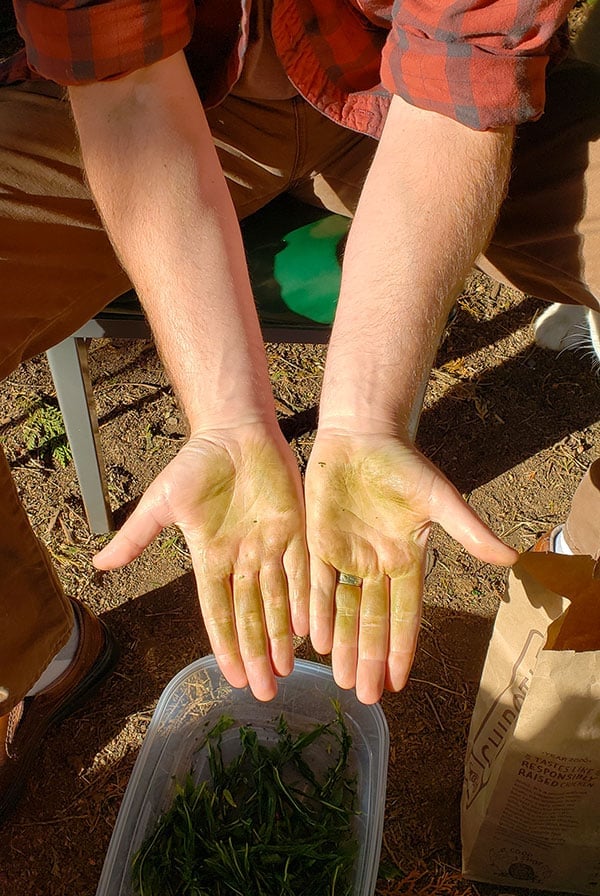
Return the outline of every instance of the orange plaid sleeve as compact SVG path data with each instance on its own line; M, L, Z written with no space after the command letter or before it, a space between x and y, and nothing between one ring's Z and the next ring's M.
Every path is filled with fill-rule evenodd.
M66 86L118 78L173 54L185 47L190 40L194 19L194 0L112 0L100 3L94 0L15 0L15 9L20 32L25 42L29 67L44 77Z
M549 61L556 62L564 53L568 41L565 24L574 0L273 0L273 35L288 74L306 98L335 121L375 137L380 135L391 95L398 95L415 106L453 118L472 129L485 130L518 124L538 118L544 110L546 72Z
M462 0L441 3L437 0L404 0L394 5L396 10L382 56L381 76L383 85L392 93L398 94L414 105L449 116L474 129L482 130L517 124L538 118L543 113L545 98L545 72L551 54L556 48L559 33L574 0L536 0L528 3L517 0L492 0L484 3Z

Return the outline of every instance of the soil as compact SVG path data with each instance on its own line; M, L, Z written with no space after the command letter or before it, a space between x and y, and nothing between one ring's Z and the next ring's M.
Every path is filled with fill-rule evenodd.
M50 551L67 592L81 598L111 626L122 651L116 671L82 710L55 727L47 737L18 808L3 828L0 892L3 896L93 896L124 791L158 697L175 672L210 649L198 610L187 547L176 530L165 531L141 558L123 570L107 574L96 573L89 560L107 537L89 535L73 464L60 466L60 452L29 448L33 407L51 408L56 401L45 355L26 363L3 384L0 432L23 500L37 532ZM584 350L555 355L533 345L531 323L543 304L473 273L463 292L432 372L418 437L419 447L449 476L478 512L506 540L521 551L567 515L573 491L590 462L600 454L600 409L597 374ZM460 878L459 806L467 732L494 615L504 589L505 571L477 562L440 530L431 539L432 567L426 580L424 613L418 651L410 681L402 693L385 695L382 704L390 727L391 741L379 896L495 896L509 891ZM184 425L152 342L97 340L90 344L90 363L113 506L121 522L152 477L172 458L184 439ZM282 427L303 469L312 444L325 347L269 344L267 348ZM302 640L296 655L325 662Z

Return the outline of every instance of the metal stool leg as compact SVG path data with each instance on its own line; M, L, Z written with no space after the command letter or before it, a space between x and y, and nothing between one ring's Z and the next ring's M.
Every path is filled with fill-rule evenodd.
M99 439L99 430L94 398L89 375L87 346L89 339L70 337L47 351L47 356L72 453L88 522L93 533L106 533L115 529L110 507L102 452Z

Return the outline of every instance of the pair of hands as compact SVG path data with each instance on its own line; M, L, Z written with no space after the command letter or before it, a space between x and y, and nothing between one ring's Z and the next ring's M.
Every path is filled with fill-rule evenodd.
M318 431L306 473L304 498L297 462L277 426L257 423L235 429L206 432L194 435L146 491L134 512L108 546L93 559L99 569L113 569L132 561L168 524L180 527L190 551L203 616L213 652L225 677L235 687L249 686L258 699L269 700L276 694L276 677L290 674L294 663L293 635L310 635L316 651L332 654L333 673L338 686L356 689L357 698L365 703L377 702L385 688L396 691L406 684L415 651L420 621L426 545L431 521L438 522L472 554L485 562L511 565L518 556L486 527L442 474L409 444L392 435L358 435L342 430ZM362 586L337 583L338 571L362 578Z

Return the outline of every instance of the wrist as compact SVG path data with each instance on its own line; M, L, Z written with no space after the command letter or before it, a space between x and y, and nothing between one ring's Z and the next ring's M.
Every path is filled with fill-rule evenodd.
M262 343L254 353L249 349L250 340L245 340L242 333L238 355L230 361L223 349L224 341L217 341L211 358L198 361L197 365L178 365L170 353L165 362L167 372L190 430L202 431L256 424L275 425L277 421L274 400Z
M371 438L384 439L392 438L408 443L412 442L408 429L399 419L391 419L387 416L367 415L360 415L349 413L332 413L319 418L316 438L348 438L367 439Z
M235 408L229 407L222 409L212 407L202 412L193 414L187 417L189 437L204 436L210 433L219 432L228 433L241 432L280 431L274 407L262 406Z
M336 350L328 352L321 395L319 416L320 426L349 428L353 431L394 434L409 432L414 437L431 368L429 353L422 349L420 363L408 356L406 364L402 362L396 349L390 350L382 336L381 353L356 354L352 357Z
M233 422L221 421L210 426L202 425L193 429L189 432L186 444L192 451L196 448L202 449L208 444L221 448L235 458L236 463L244 463L250 457L255 456L257 452L267 463L275 463L272 470L274 476L279 464L283 463L294 475L298 473L298 467L292 450L285 438L274 414L271 419L249 418L240 419Z
M398 400L398 396L386 395L385 387L381 390L383 394L365 396L358 385L353 394L345 398L334 396L324 389L321 398L319 414L319 431L339 431L367 435L381 435L402 438L411 433L414 439L416 427L422 404L423 395L422 391L416 399L412 395L404 401Z

